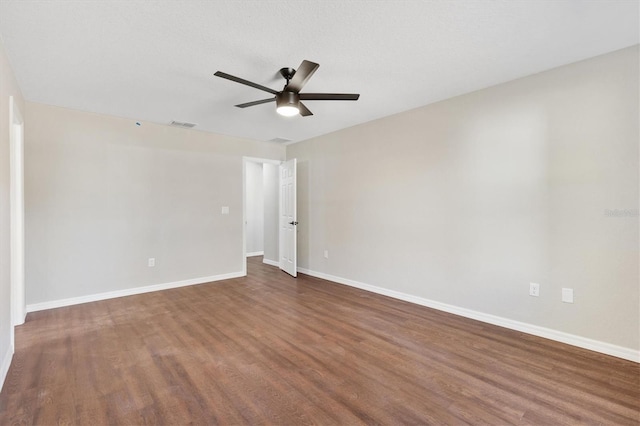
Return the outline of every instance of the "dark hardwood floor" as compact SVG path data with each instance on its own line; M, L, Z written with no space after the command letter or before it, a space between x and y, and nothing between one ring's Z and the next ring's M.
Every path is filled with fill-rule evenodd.
M290 278L276 268L261 264L261 258L250 258L248 277L38 312L29 314L26 323L17 329L17 349L4 388L0 394L0 424L67 424L88 425L111 424L266 424L289 425L312 424L524 424L547 425L578 424L640 424L640 365L630 362L309 277Z

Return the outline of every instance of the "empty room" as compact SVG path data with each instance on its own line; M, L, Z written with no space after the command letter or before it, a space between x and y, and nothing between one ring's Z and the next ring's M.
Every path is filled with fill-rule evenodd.
M0 425L214 425L266 424L281 425L424 425L429 424L640 425L640 0L326 0L127 0L0 0Z

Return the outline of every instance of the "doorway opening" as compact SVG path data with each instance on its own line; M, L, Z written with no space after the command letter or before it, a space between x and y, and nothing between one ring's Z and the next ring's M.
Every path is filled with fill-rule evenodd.
M263 263L279 267L279 169L281 162L276 160L243 157L243 178L244 184L243 207L243 237L244 273L247 274L247 257L262 256Z

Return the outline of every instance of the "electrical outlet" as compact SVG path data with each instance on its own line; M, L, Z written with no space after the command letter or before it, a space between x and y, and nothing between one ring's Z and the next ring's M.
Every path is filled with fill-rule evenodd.
M329 252L328 250L324 250L324 258L328 259L329 257Z
M573 289L569 288L562 288L562 302L567 303L574 303Z
M531 296L537 297L539 296L540 286L538 283L530 283L530 287L529 294Z
M155 258L149 258L148 261L148 267L155 267Z

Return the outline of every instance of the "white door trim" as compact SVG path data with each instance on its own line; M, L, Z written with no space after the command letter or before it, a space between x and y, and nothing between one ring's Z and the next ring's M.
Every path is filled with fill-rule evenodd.
M10 251L11 261L10 265L11 295L11 340L14 341L14 327L24 323L26 315L24 245L24 120L19 108L12 95L9 100L10 104L10 212Z

